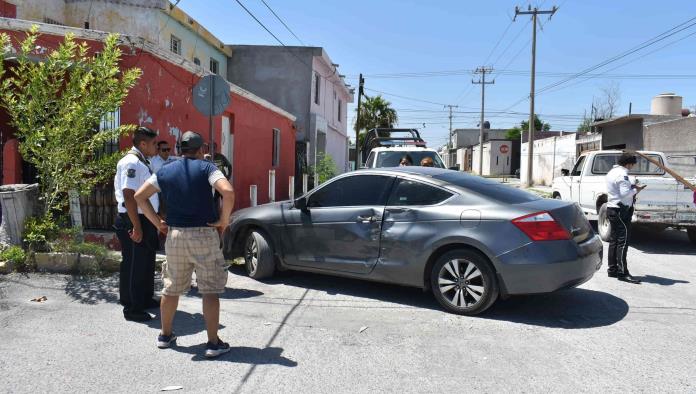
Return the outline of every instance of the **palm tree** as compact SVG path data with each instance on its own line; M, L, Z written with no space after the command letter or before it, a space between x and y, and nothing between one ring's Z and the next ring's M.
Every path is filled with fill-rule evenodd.
M375 128L393 128L398 121L398 116L396 110L391 107L391 103L379 96L371 97L365 96L365 101L361 106L359 120L359 124L357 118L354 127L354 131L369 130ZM358 143L361 143L364 133L360 133Z

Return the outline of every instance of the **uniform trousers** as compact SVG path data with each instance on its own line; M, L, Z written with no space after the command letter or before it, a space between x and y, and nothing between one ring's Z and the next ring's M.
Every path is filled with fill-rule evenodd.
M629 207L621 203L619 208L608 207L607 212L607 216L611 225L611 233L609 245L608 260L608 271L610 274L625 275L629 274L627 263L627 254L631 231L631 222L634 210L633 206Z
M159 242L157 229L143 214L139 215L143 236L141 242L137 243L132 241L129 234L133 226L127 214L121 212L116 219L114 226L122 248L122 260L120 268L120 302L124 308L124 313L141 312L148 308L154 295L154 277L156 253Z

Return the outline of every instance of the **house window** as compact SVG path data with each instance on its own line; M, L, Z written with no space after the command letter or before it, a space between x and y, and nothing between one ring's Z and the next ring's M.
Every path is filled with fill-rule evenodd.
M320 91L320 85L321 81L319 73L315 73L315 83L314 96L314 100L315 104L319 105L320 101L319 97L321 92Z
M182 51L181 44L181 39L173 35L171 35L170 40L170 48L171 52L181 55Z
M212 58L210 60L210 71L215 74L218 74L219 68L219 62L216 60Z
M280 158L280 130L278 129L273 129L273 140L272 163L272 167L277 167L279 166Z
M200 59L196 57L195 56L193 60L194 64L195 64L199 66L201 65Z
M120 109L116 109L115 111L107 113L101 120L98 127L98 131L110 130L114 130L120 127ZM119 138L120 137L116 136L109 140L104 143L103 147L96 152L97 156L99 157L104 154L111 154L115 153L119 151Z
M338 104L338 122L340 123L342 120L342 100L339 99Z

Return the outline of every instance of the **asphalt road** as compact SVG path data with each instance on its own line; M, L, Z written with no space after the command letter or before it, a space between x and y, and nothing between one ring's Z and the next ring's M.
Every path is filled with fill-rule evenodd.
M123 321L116 297L117 276L100 280L54 275L13 275L0 277L0 392L155 392L167 386L183 386L182 392L314 393L419 392L696 392L696 246L689 243L684 233L669 231L660 234L638 233L629 254L632 273L645 278L642 285L626 284L606 277L604 269L583 287L543 296L527 296L500 302L482 317L462 317L441 312L432 296L415 289L298 273L285 273L264 284L232 273L222 301L221 337L233 344L232 352L213 362L201 358L205 337L199 297L194 293L182 299L175 325L180 338L176 349L160 350L153 345L158 331L158 320L148 325ZM48 298L43 304L28 301L41 295Z

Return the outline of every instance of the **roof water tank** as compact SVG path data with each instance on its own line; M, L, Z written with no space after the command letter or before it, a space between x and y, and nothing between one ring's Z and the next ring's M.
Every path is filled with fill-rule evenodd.
M651 102L651 115L666 115L681 116L682 104L683 98L673 93L664 93L654 97Z
M484 121L483 126L484 129L490 129L490 122L488 121Z

